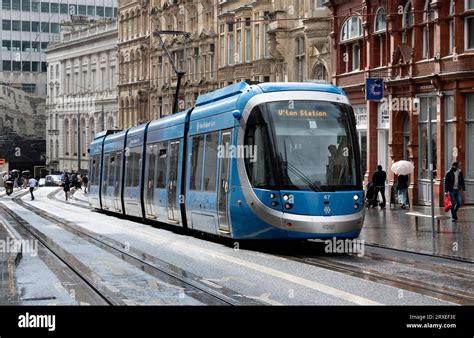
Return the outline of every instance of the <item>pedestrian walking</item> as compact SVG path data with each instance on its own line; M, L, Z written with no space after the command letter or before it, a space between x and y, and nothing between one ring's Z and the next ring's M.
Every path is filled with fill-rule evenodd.
M445 187L445 194L450 196L452 205L451 212L453 222L456 222L458 219L457 213L462 204L461 189L465 191L465 183L463 175L459 166L459 162L453 162L452 166L445 176L444 189Z
M68 197L70 189L71 182L68 175L66 174L65 173L63 185L63 189L65 193L65 197L66 201L68 201Z
M37 184L37 180L32 176L30 176L28 183L29 189L31 196L31 200L35 200L33 192Z
M79 190L79 189L82 190L82 181L81 174L79 173L77 173L77 178L76 176L77 182L76 189Z
M84 186L84 193L87 194L88 184L88 178L87 174L83 174L85 175L82 178L82 182Z
M374 194L373 207L377 207L378 194L381 193L382 197L382 202L380 205L381 209L384 209L386 204L385 189L385 183L387 178L387 174L386 173L383 169L381 165L377 165L377 171L375 171L372 177L372 181L375 187Z
M407 201L408 178L408 175L398 175L397 182L398 199L401 204L401 209L406 209Z

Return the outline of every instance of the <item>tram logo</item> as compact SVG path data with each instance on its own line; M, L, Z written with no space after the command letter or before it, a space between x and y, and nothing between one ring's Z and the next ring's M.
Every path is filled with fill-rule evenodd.
M331 208L329 206L325 206L324 209L324 211L326 214L330 214L331 212Z

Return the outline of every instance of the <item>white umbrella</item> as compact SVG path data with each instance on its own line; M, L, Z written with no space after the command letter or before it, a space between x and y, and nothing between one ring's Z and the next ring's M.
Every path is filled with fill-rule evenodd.
M398 175L407 175L413 173L414 169L414 167L413 163L409 161L402 160L394 163L393 163L391 168L392 172Z

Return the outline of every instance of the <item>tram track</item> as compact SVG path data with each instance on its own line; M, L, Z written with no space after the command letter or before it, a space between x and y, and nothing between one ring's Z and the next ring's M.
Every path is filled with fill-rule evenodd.
M22 194L12 198L13 202L32 211L43 219L47 220L69 232L110 253L128 263L142 270L148 274L167 283L185 289L185 293L200 301L205 304L214 305L264 305L254 300L246 297L219 285L213 285L203 282L201 278L176 266L172 265L144 252L109 237L95 233L73 223L58 217L21 200ZM51 198L59 192L55 190L47 196Z
M440 286L418 280L386 274L373 269L338 262L333 259L318 257L312 257L296 255L277 255L283 258L312 266L331 270L374 282L391 286L400 289L417 293L430 297L447 301L455 304L464 305L470 305L474 304L474 294L443 286ZM390 259L385 259L380 256L376 259L390 261ZM470 276L469 271L466 275Z
M30 225L30 224L22 219L14 212L1 203L0 208L4 218L8 223L13 225L16 231L19 232L23 239L28 240L36 240L45 251L46 255L53 257L57 264L60 264L62 269L66 268L65 275L68 275L70 280L74 280L75 283L82 284L75 287L75 294L77 294L76 289L80 289L82 294L87 294L87 298L94 300L93 305L125 305L124 296L120 294L111 292L105 287L103 282L100 277L92 273L89 268L72 256L50 239Z
M398 288L404 290L447 301L456 304L474 304L474 294L443 286L436 285L418 280L386 274L373 269L337 262L336 257L332 258L315 257L307 255L282 255L272 251L272 254L291 260L321 268L328 269L349 275ZM466 269L452 267L440 264L424 262L417 260L399 257L385 255L369 252L365 252L363 259L391 264L400 264L417 270L434 271L442 274L456 277L468 280L474 280L474 272ZM58 191L54 191L48 194L48 198L67 204L66 202L56 198ZM73 205L90 210L94 209L80 204ZM407 252L414 255L416 253Z

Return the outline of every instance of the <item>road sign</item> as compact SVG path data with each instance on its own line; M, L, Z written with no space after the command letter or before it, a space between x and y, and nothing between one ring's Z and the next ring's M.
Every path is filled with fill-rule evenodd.
M384 79L368 78L370 79L366 79L366 86L365 90L366 96L366 100L371 101L379 101L383 100L384 96Z

